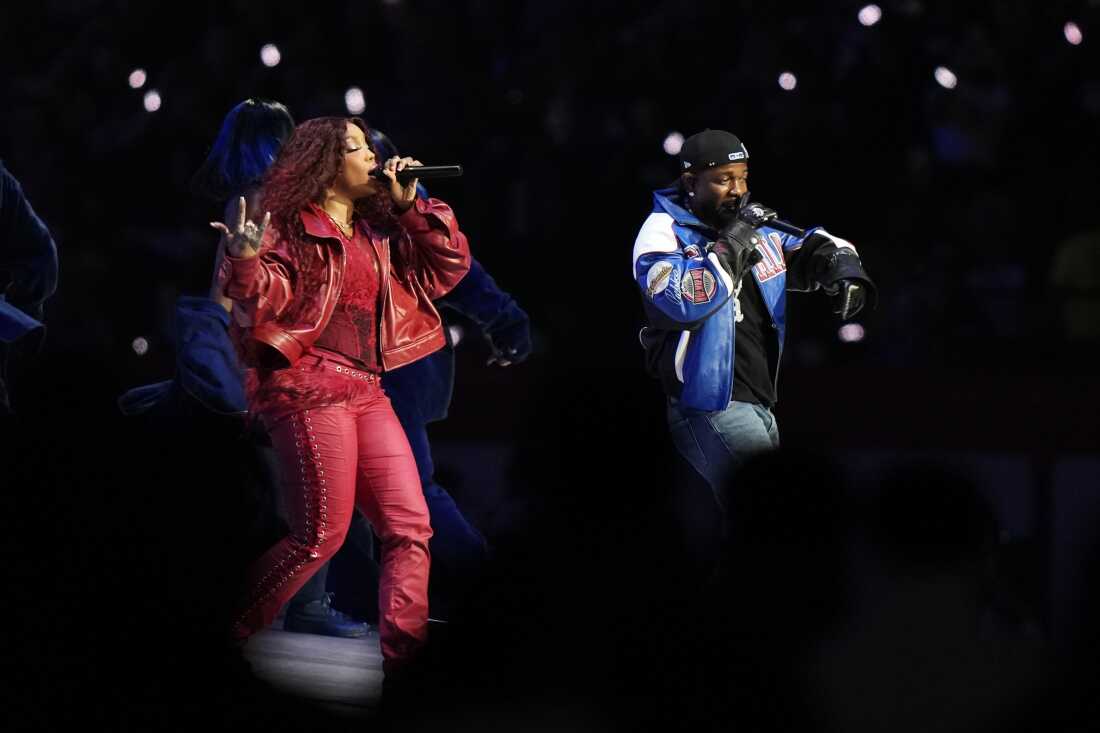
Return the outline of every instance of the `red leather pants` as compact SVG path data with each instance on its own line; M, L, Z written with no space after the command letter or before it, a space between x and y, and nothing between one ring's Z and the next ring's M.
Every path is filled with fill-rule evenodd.
M427 637L430 522L416 465L404 432L375 376L343 369L341 377L361 381L352 398L339 404L300 411L276 423L269 431L281 470L285 510L291 533L272 547L249 569L245 601L234 633L241 639L269 625L280 609L319 567L329 560L343 543L355 506L369 519L383 546L379 591L379 635L386 668L410 658ZM336 363L326 362L326 368L336 369Z

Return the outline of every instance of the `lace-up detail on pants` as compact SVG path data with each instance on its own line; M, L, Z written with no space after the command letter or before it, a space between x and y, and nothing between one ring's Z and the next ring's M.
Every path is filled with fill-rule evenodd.
M282 590L291 578L299 574L308 562L320 559L328 528L327 499L327 484L309 409L291 416L289 423L292 434L297 471L295 476L284 476L288 489L298 495L304 516L288 537L276 547L281 549L279 556L273 559L267 572L252 586L245 608L237 618L235 632L238 637L247 635L244 625L249 616L255 615L258 608Z
M428 542L432 533L418 473L406 436L376 378L356 370L349 373L343 367L333 374L354 387L353 398L343 403L296 412L271 426L270 433L283 478L284 500L290 533L254 563L249 573L247 594L235 628L239 639L264 628L315 571L335 553L344 540L355 507L363 512L382 541L383 552L379 585L379 635L385 664L390 665L409 659L427 638L427 589L430 560Z

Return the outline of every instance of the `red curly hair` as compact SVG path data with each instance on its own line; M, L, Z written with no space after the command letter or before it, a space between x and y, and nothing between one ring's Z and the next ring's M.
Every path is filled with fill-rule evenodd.
M304 231L298 213L310 203L322 204L326 190L334 183L343 165L345 150L346 124L351 123L360 128L373 152L378 153L372 144L368 125L359 117L322 117L308 120L297 126L282 147L276 160L265 174L262 190L262 209L271 212L272 222L278 231L297 240L304 238ZM380 192L355 201L355 213L364 218L375 230L392 231L396 226L396 217L392 201L386 193Z

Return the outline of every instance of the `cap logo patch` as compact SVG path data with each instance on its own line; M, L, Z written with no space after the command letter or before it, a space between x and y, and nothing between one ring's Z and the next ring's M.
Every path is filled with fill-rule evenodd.
M735 152L733 153L729 153L728 157L730 161L735 160L740 160L745 158L745 152Z

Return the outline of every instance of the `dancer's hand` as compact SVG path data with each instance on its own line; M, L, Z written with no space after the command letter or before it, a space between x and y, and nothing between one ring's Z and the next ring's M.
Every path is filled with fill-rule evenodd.
M486 365L496 364L505 367L522 362L529 356L532 350L532 345L529 320L526 314L517 306L513 306L514 314L503 323L485 330L485 335L489 343L492 353Z
M232 230L222 222L210 222L212 227L222 232L226 239L226 249L229 256L237 258L246 259L253 257L258 254L265 230L269 223L271 216L270 212L266 213L260 226L246 218L246 202L243 196L239 200L239 206L236 229Z
M410 166L423 166L421 162L410 157L401 157L395 156L386 161L382 169L385 176L390 179L390 194L396 207L402 212L407 211L413 204L417 196L417 188L418 178L411 179L404 187L397 181L396 172Z

